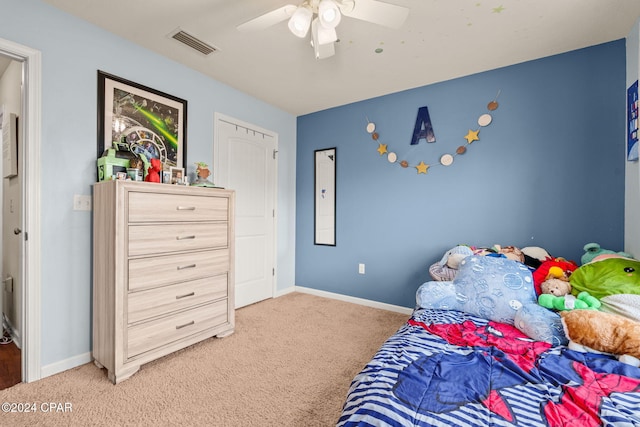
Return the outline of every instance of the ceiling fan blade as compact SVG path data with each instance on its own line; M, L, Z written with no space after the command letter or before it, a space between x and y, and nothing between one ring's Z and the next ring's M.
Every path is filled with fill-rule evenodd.
M340 6L342 14L348 17L362 20L395 29L401 28L408 16L409 9L405 7L387 3L376 0L343 0Z
M288 19L298 7L294 5L289 4L266 13L239 25L235 28L242 32L248 32L262 30Z

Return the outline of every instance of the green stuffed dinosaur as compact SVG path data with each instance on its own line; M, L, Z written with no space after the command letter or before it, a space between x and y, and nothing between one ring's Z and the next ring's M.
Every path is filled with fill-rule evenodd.
M598 310L602 303L596 298L592 296L586 291L581 291L577 297L570 294L563 296L557 296L550 294L541 294L538 299L539 305L549 309L554 309L559 311L563 311L577 309L587 309Z

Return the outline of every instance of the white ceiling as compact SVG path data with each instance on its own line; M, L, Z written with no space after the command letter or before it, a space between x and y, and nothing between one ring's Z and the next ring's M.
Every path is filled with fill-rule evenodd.
M626 37L640 15L640 0L386 0L410 8L409 17L402 28L394 30L344 16L337 30L336 56L316 61L308 39L299 39L289 32L286 21L260 32L240 33L235 26L287 3L299 4L293 0L43 0L48 3L167 57L297 116L357 101L602 43ZM179 28L220 50L206 56L168 37Z

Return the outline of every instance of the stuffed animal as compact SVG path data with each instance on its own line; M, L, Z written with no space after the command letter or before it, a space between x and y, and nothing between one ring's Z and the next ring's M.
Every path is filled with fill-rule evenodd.
M458 245L446 252L439 262L432 264L429 269L429 272L433 279L437 281L449 281L454 279L457 273L457 271L462 260L468 256L473 255L473 251L469 246L463 245Z
M640 261L633 259L616 256L609 258L604 255L602 259L600 255L590 262L581 266L572 273L570 280L574 292L586 291L600 300L602 304L601 311L616 313L640 322Z
M547 294L558 297L570 294L572 289L571 284L567 281L557 278L551 277L543 282L541 285L541 295Z
M494 249L496 253L504 255L506 258L523 263L525 259L524 255L520 249L514 246L508 246L494 245L493 249Z
M152 157L145 179L145 181L149 182L153 182L160 183L160 178L159 173L162 168L160 160Z
M580 290L587 290L593 295L601 299L606 296L618 294L636 294L640 295L640 261L629 258L617 257L609 258L597 259L580 267L571 274L570 281L573 288Z
M486 247L483 247L471 246L474 255L482 256L495 255L496 255L496 251L494 249Z
M640 366L640 323L618 315L594 310L576 310L560 312L565 333L569 340L569 349L584 352L608 353L615 355L619 361L636 367Z
M625 252L617 252L610 250L601 248L598 243L587 243L582 249L586 252L581 256L581 261L582 265L586 264L592 261L595 257L606 254L613 255L617 255L621 257L629 258L633 258L633 256Z
M600 308L601 304L599 300L591 295L587 292L584 291L579 293L577 297L570 294L559 296L551 294L541 294L538 298L538 303L545 308L561 311L565 311L577 309L587 309L596 310ZM566 283L568 282L558 281L562 283Z
M532 273L535 289L538 295L542 293L541 286L542 282L552 277L555 278L564 280L566 278L570 278L571 274L579 267L575 262L566 260L566 259L558 257L559 258L548 259L541 263L541 265Z
M539 268L542 263L548 259L552 258L546 250L540 247L531 246L522 248L521 251L523 253L525 266L526 265L534 269Z

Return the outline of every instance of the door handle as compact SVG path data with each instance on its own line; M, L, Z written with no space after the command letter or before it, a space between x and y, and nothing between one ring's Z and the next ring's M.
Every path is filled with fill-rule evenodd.
M18 235L22 233L22 230L20 228L16 227L13 231L15 235Z

